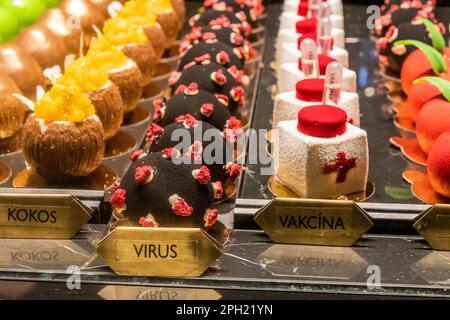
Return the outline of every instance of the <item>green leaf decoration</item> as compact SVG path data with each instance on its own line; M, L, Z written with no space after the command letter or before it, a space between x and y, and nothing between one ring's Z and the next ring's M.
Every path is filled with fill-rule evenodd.
M446 46L445 40L444 37L437 26L431 21L427 19L423 18L422 18L418 20L425 25L428 32L430 33L432 42L434 48L440 52L443 53Z
M437 87L446 100L450 102L450 82L444 79L437 77L424 77L414 81L414 83L421 83L428 82L433 85Z
M431 46L427 44L420 41L414 40L401 40L394 43L395 46L402 45L412 45L420 49L426 56L432 65L433 70L436 75L439 75L446 72L448 68L445 61L440 52Z
M413 198L413 196L410 187L403 187L387 185L384 190L386 194L390 196L392 198L398 200L407 200Z

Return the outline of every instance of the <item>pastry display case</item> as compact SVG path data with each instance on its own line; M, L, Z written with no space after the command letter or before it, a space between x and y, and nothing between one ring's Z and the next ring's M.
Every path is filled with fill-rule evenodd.
M0 212L14 218L13 228L21 221L18 211L10 212L13 205L65 208L84 217L69 219L71 230L51 237L52 231L18 232L5 228L10 220L0 219L0 298L11 299L159 299L294 299L339 297L345 299L397 298L449 298L448 198L436 192L428 179L426 163L418 161L417 141L415 158L403 150L416 141L415 122L407 110L407 98L399 76L383 63L379 29L368 27L370 4L328 0L328 16L311 26L297 15L313 11L293 0L264 2L264 6L240 11L249 18L246 24L231 10L220 10L222 1L206 1L201 11L201 1L169 2L173 12L160 15L145 28L123 30L119 22L131 18L123 13L115 21L101 20L102 27L77 34L86 55L71 62L66 53L80 53L80 47L69 49L73 36L52 24L62 17L57 9L41 9L39 24L28 24L28 28L54 27L66 46L62 61L51 60L50 66L32 49L25 33L12 30L0 48L0 71L11 53L32 56L36 75L31 78L32 66L16 65L0 76L0 92L19 98L24 126L0 141ZM48 140L41 137L49 128L64 138L64 129L58 128L61 121L74 122L80 131L71 138L83 138L81 130L90 131L90 140L78 145L91 152L84 168L69 165L77 150L69 149L66 156L46 160L39 156ZM231 148L232 159L218 166L207 164L202 152L209 148L209 140L194 135L200 122L203 130L219 131L225 149ZM317 27L332 38L328 59L316 54L315 79L297 84L308 72L305 54L314 37L322 51L328 45L314 34ZM342 229L342 233L277 234L275 217L297 229L313 227L299 217L319 213L316 229ZM91 26L97 16L116 16L127 4L88 0L99 12L88 19ZM185 155L170 137L180 129L193 133ZM112 121L115 98L130 103L122 124ZM438 2L435 19L449 26L450 7ZM112 100L106 113L99 111L107 83L117 90L108 94ZM325 124L317 117L317 108L308 111L309 101L324 102ZM161 258L173 257L177 264L146 264L153 254ZM19 68L29 69L29 82L14 86ZM67 97L64 105L73 105L75 112L60 114L57 96ZM137 76L121 75L128 79L115 79L113 74L125 70L134 65ZM77 273L81 287L70 291L68 278ZM288 42L303 27L308 36L297 43ZM200 162L175 165L170 159L188 157ZM343 91L335 91L330 75L337 75ZM102 137L91 122L94 116L103 124ZM295 105L295 120L280 108ZM70 1L66 0L58 8L70 11ZM89 172L80 179L73 179L81 169ZM332 157L323 170L321 158ZM132 247L139 259L132 257L128 247ZM186 17L183 25L174 17ZM283 221L280 212L292 216ZM41 85L43 92L29 89ZM330 175L339 186L330 185ZM332 95L339 92L338 104ZM157 38L163 34L167 43ZM331 220L336 213L341 220Z

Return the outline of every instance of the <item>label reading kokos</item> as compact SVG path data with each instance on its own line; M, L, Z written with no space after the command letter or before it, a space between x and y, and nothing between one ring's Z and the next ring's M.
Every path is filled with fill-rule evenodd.
M69 239L90 219L93 211L76 198L69 194L56 194L52 195L40 194L0 194L0 238L28 238L51 239Z

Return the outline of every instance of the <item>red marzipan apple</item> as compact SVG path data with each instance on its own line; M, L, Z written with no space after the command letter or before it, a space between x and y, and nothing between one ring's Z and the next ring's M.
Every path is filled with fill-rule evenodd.
M435 98L429 101L423 106L419 114L416 125L416 134L419 145L424 152L428 154L435 140L444 132L450 130L450 102L444 99Z
M416 122L420 111L425 103L434 98L441 97L441 93L437 87L428 82L424 82L422 83L417 83L412 86L406 102L410 111L411 116L414 122Z
M433 71L432 66L430 62L426 56L420 49L417 49L408 56L403 65L401 72L401 81L403 90L407 96L409 95L414 81L422 77L427 76L436 76ZM450 68L450 48L445 48L442 56L446 62L446 63ZM437 76L445 79L450 80L450 71Z
M428 156L427 164L428 168L427 168L429 180L434 189L440 194L446 197L450 197L450 131L446 131L439 136L436 140L431 148L430 152Z

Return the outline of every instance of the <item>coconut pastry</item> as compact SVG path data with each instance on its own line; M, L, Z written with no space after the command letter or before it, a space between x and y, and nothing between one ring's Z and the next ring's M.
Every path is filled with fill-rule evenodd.
M140 81L141 86L143 87L149 84L156 70L157 60L156 53L152 45L149 41L142 27L132 23L129 23L128 20L117 17L106 21L103 28L103 33L108 42L116 46L125 53L126 56L134 61L138 66L141 72L142 77Z
M197 120L189 114L177 118L177 121L163 128L154 124L149 127L147 137L147 145L150 152L159 152L165 150L170 150L183 156L188 157L190 163L198 163L207 166L210 172L215 192L215 199L220 200L223 196L223 187L228 180L236 180L240 175L241 168L239 164L235 163L234 143L238 137L242 132L240 128L231 128L221 131L209 124Z
M40 175L50 181L65 181L85 177L94 171L102 163L104 148L104 137L102 124L95 114L95 108L79 87L73 84L67 85L55 84L34 106L34 113L28 117L23 128L22 138L23 142L23 152L28 165Z
M343 109L348 114L347 119L349 122L358 127L360 126L360 118L359 97L357 93L353 92L341 92L343 75L342 67L338 63L334 62L328 65L326 79L316 78L309 78L301 80L297 83L294 91L290 91L278 94L275 98L273 116L273 126L276 127L280 121L289 120L295 120L299 111L305 107L317 105L324 103L328 105L334 105Z
M77 55L80 53L80 49L82 32L79 28L71 28L68 24L69 16L60 9L58 8L53 8L45 11L42 17L39 19L38 24L43 26L49 30L53 35L62 40L66 48L66 54L73 54Z
M146 227L184 227L188 228L209 227L215 224L218 218L218 210L210 209L213 203L214 193L209 170L206 166L188 163L175 152L168 149L161 152L146 154L141 150L135 153L132 158L132 163L121 181L120 185L116 185L111 201L114 216L118 218L126 218L131 222Z
M188 87L192 90L201 89L213 93L220 102L229 109L232 114L236 112L239 108L245 104L245 93L244 88L247 84L244 80L243 72L231 68L228 70L216 63L211 62L204 64L199 63L184 69L180 72L173 72L169 80L169 84L173 94L183 91Z
M275 179L296 193L303 198L324 199L335 198L345 195L365 190L368 176L368 145L366 132L348 123L345 110L327 105L305 107L299 111L298 120L283 121L278 123L274 141Z
M24 96L33 101L36 101L36 88L39 86L46 88L50 83L44 76L41 68L34 58L18 46L11 44L0 46L0 73L4 73L10 77L22 92Z
M101 121L103 126L105 139L109 140L116 134L122 124L124 112L124 107L119 88L113 82L109 80L108 73L104 70L96 68L95 63L87 56L76 60L69 65L65 72L64 76L57 81L60 83L73 83L80 87L95 108L95 112Z
M101 30L103 24L107 17L102 12L102 11L89 1L85 0L64 0L60 3L59 8L69 17L68 24L71 26L77 27L75 26L81 27L84 42L83 44L83 48L88 48L92 40L96 35L95 27Z
M88 51L87 55L94 65L107 72L111 81L119 88L124 106L124 113L126 114L134 111L139 101L142 94L142 89L140 85L142 76L138 66L134 61L126 57L124 53L115 46L110 44L103 35L95 40Z
M137 3L136 1L127 1L124 5L118 12L113 14L119 18L124 19L129 23L143 28L144 31L147 36L148 40L152 45L154 49L157 59L161 58L165 50L168 41L164 32L161 26L157 21L157 15L153 11L149 11L145 8L141 2Z
M160 126L165 127L170 124L177 121L178 118L183 116L189 114L198 120L209 123L218 129L223 130L229 127L241 127L240 121L234 117L232 117L230 111L211 93L200 89L192 90L192 85L191 88L187 88L167 100L163 98L158 99L153 102L154 108L154 122Z
M161 27L164 32L166 38L165 49L169 48L177 38L178 34L181 29L183 22L182 20L179 20L178 16L173 7L171 0L135 0L138 7L141 8L142 12L151 12L156 15L156 21Z
M14 95L22 94L20 90L9 76L3 73L0 73L0 141L14 136L21 128L25 120L26 112L26 108Z
M125 0L88 0L98 8L98 10L99 8L105 17L109 17L110 16L110 12L109 6L114 2L118 2L122 4L125 3Z

